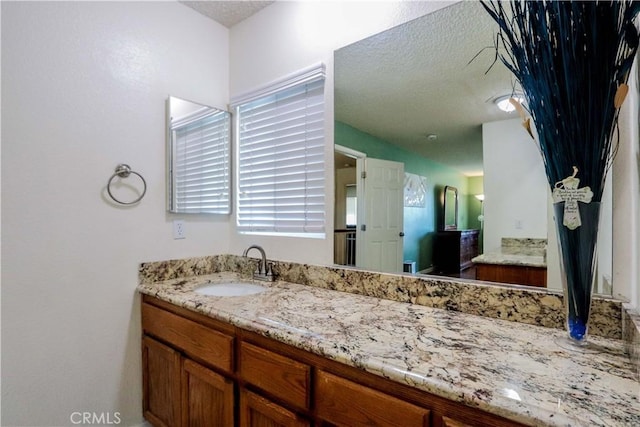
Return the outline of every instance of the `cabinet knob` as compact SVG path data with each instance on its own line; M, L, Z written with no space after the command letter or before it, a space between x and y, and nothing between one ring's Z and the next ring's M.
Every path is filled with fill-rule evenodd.
M404 232L400 232L399 235L400 237L404 237L405 235L405 233Z

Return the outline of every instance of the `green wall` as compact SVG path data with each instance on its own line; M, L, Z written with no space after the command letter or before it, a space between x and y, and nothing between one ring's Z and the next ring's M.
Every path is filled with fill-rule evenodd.
M409 207L404 207L404 259L417 261L417 270L423 270L432 266L432 251L435 232L441 227L442 215L442 194L445 185L457 187L459 195L458 226L461 230L469 227L469 215L468 211L469 199L468 178L453 169L400 148L385 141L363 132L342 122L336 121L335 126L335 143L365 153L368 157L395 161L404 163L406 172L423 176L427 178L427 189L426 204L425 208Z

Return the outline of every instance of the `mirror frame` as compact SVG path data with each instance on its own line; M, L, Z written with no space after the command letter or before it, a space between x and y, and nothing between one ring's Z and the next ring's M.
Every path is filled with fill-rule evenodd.
M449 186L445 186L443 192L443 229L446 231L450 231L457 230L458 220L458 191L456 187ZM453 211L453 224L447 223L447 211L450 207L447 202L449 193L453 193L453 200L454 204Z
M231 211L232 196L231 179L231 152L232 148L231 135L231 115L228 111L174 96L169 96L166 101L166 172L167 194L167 211L171 213L192 214L229 215ZM176 184L176 157L175 130L173 126L173 120L172 101L177 104L176 100L186 105L190 103L193 107L186 113L185 117L190 117L184 126L207 119L220 113L227 122L227 133L219 136L224 139L222 143L226 145L226 158L223 160L225 164L222 169L226 169L226 186L219 199L215 200L209 197L209 208L201 203L191 209L181 209L177 207L176 196L178 192ZM212 145L216 144L219 137L206 138ZM201 179L197 184L201 185L204 183Z

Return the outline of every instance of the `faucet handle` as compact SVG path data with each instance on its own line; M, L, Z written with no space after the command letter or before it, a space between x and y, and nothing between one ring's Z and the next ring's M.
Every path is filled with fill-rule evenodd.
M267 265L266 272L266 276L268 276L272 281L274 278L273 267L273 263L271 262L270 261Z
M254 275L258 275L261 274L261 265L262 263L259 259L256 264L256 269L255 267Z

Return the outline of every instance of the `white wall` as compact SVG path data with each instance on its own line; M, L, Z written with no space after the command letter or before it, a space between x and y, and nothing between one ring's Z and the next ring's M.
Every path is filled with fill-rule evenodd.
M135 292L139 262L228 252L229 218L185 216L187 239L172 241L171 215L165 213L165 100L169 94L223 108L228 101L229 73L228 30L177 2L2 2L2 258L2 341L2 425L71 426L70 415L73 411L121 412L122 425L141 424L141 391L139 302ZM116 206L105 197L105 184L118 163L127 162L147 179L149 190L138 206L127 208Z
M640 196L640 149L639 145L640 135L640 101L638 96L640 73L640 58L636 57L635 69L631 74L629 80L630 91L620 111L620 146L613 168L613 232L614 236L613 259L614 264L613 273L613 297L629 300L636 308L640 308Z
M541 157L535 142L529 136L521 125L520 118L483 124L484 198L484 253L500 248L502 237L514 237L547 238L547 221L546 210L548 194L548 185Z
M334 50L455 2L424 1L410 2L276 2L250 18L233 27L230 32L230 96L236 96L265 85L280 78L323 61L327 66L325 122L325 136L328 144L325 150L326 168L327 239L302 239L248 235L239 235L233 223L230 232L231 252L239 254L251 243L261 243L271 258L327 265L333 263L333 250L332 235L334 214L333 161L333 54Z

